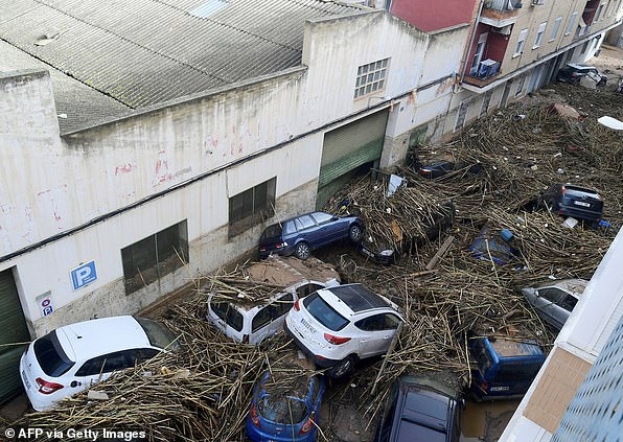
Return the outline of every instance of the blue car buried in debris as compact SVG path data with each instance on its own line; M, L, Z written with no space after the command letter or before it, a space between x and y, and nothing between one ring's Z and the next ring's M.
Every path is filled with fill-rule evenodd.
M265 372L255 387L249 413L246 419L246 433L248 438L255 442L312 442L316 440L322 398L325 388L325 381L322 375L313 373L307 374L296 374L289 370L281 370L273 368L272 372L269 370Z
M497 265L504 265L514 260L520 256L519 250L512 246L513 235L507 229L503 229L498 236L495 234L486 226L481 229L480 233L473 242L469 249L471 254L476 258L482 260L487 260L491 261Z
M349 239L355 243L359 243L363 236L363 222L358 216L346 216L340 217L327 213L318 211L298 216L267 227L262 234L259 243L259 252L260 258L265 258L272 254L287 256L293 255L300 259L305 260L311 256L311 251L336 242Z

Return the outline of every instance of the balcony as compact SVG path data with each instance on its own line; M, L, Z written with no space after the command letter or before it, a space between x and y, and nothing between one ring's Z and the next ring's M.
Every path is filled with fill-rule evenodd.
M486 0L481 14L480 21L481 22L497 28L502 28L506 26L514 24L517 20L519 11L522 7L522 3L521 0Z
M465 76L462 82L481 88L497 80L500 76L500 62L490 59L481 61L476 73Z

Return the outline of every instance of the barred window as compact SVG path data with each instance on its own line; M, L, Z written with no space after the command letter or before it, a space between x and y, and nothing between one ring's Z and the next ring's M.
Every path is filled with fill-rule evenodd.
M274 214L276 183L276 178L272 178L245 191L233 196L229 200L229 237L235 236L273 216Z
M149 236L121 250L126 294L128 295L158 280L162 277L173 272L187 263L189 259L187 229L187 221L183 221L157 233Z
M364 65L363 65L358 68L354 98L362 97L384 89L386 84L387 73L389 62L388 58Z

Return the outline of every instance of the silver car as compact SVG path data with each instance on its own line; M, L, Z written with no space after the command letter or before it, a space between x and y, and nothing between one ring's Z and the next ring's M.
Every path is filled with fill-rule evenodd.
M545 321L557 329L560 330L573 310L580 296L583 292L588 282L582 279L567 279L553 282L536 287L529 287L521 289L522 293L535 310L538 315Z

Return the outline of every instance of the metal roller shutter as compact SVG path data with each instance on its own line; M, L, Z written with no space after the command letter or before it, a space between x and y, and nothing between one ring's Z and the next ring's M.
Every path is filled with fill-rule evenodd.
M30 341L30 337L11 270L0 272L0 402L4 402L16 394L22 386L19 371L19 360L25 348L25 345L18 345Z
M332 183L362 165L380 159L382 151L389 112L385 110L325 134L319 181L319 194L327 194L322 189L330 187Z

